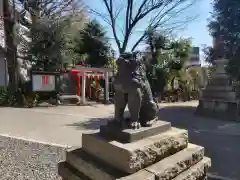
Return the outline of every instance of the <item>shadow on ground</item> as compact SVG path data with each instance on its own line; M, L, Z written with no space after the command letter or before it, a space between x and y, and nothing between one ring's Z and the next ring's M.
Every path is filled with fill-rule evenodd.
M160 109L159 114L159 118L162 120L171 122L172 126L189 130L189 138L191 143L197 144L205 147L206 156L211 157L212 161L212 168L210 173L218 176L225 177L236 180L240 179L239 163L240 159L240 123L224 121L220 120L202 117L195 115L196 107L186 106L173 106L171 107L164 107Z
M161 120L171 122L173 127L176 127L186 129L189 131L189 139L191 143L197 144L205 147L206 155L212 159L212 168L210 172L211 174L222 177L227 177L233 180L239 180L240 178L239 164L240 158L240 123L207 118L195 115L196 106L186 106L168 106L160 108L159 117ZM66 125L80 130L84 129L91 130L95 130L99 129L100 125L105 125L107 121L112 119L114 115L110 115L112 116L101 118L92 118L86 121L82 121L75 123Z
M74 123L65 125L68 126L78 129L76 130L84 130L82 129L91 130L95 130L99 129L101 125L106 125L109 120L113 119L113 118L111 115L110 117L98 118L90 118L89 120L85 121L81 121Z

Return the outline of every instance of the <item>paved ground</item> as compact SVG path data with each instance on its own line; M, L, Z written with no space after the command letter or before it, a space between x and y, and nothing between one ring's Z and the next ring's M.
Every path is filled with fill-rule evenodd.
M27 109L19 108L0 108L0 134L9 136L18 137L31 140L45 142L50 142L61 145L66 146L81 146L81 136L83 132L85 133L96 131L99 127L101 125L106 123L106 117L113 116L113 106L94 105L96 106L80 106L82 107L74 106L66 106L54 107L44 108L46 107L38 108Z
M69 106L60 107L24 109L12 108L0 108L0 134L3 135L23 138L38 141L49 142L66 146L81 146L81 134L96 131L99 127L99 125L107 123L106 117L109 118L113 116L113 106L95 105L83 107ZM167 104L161 104L160 115L160 119L172 122L172 125L189 130L190 141L196 144L203 145L206 149L207 156L211 157L213 162L212 174L239 180L240 178L239 164L240 158L240 123L230 122L204 118L195 116L194 113L197 103L198 102L194 102Z
M194 114L197 102L191 102L184 104L180 103L173 106L167 106L161 109L160 114L161 119L172 122L172 126L188 129L189 133L190 141L196 144L201 145L205 147L207 156L211 157L212 161L212 165L211 174L216 176L222 177L226 177L223 180L231 179L238 180L240 179L240 170L239 166L240 160L240 123L230 122L211 119L200 117L196 117Z

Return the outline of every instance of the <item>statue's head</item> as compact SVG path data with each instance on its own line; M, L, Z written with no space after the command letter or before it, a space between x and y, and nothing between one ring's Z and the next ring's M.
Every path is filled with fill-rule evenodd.
M125 53L121 54L117 61L118 67L118 76L126 78L129 77L129 79L138 79L142 77L145 77L145 68L143 59L140 53L136 52L132 53Z
M129 67L131 66L133 68L141 66L143 63L143 59L140 53L139 52L135 52L131 53L129 52L125 52L127 53L122 53L119 57L117 61L117 64L120 65L124 64L125 66L129 66Z

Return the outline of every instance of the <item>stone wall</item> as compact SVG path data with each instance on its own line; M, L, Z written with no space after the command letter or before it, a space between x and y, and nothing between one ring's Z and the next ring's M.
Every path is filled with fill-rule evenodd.
M47 144L43 144L45 143L31 141L0 135L0 174L1 180L63 180L58 174L58 162L65 160L65 154L67 147L63 147L59 145Z

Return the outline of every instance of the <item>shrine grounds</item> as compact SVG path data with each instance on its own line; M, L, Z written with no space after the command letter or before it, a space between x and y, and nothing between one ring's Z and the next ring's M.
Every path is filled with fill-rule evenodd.
M100 125L106 124L107 120L113 116L113 105L108 105L94 104L90 106L70 106L48 107L42 107L29 109L17 108L0 108L0 180L38 180L58 180L62 179L57 174L57 163L65 158L65 151L69 148L77 146L81 146L81 137L82 133L88 133L97 131ZM212 159L212 167L209 175L214 179L233 180L240 180L240 174L239 166L240 158L240 123L224 121L194 116L195 109L198 103L197 101L183 103L161 104L159 115L161 120L170 121L173 126L189 130L189 138L192 143L204 146L206 151L206 155Z

